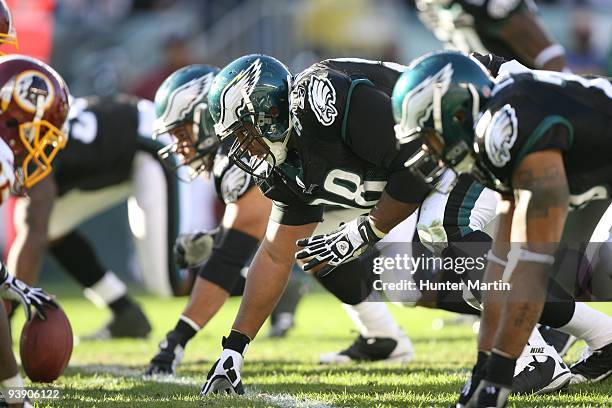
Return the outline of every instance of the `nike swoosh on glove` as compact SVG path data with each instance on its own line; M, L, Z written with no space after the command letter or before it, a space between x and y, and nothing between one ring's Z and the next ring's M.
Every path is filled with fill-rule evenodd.
M236 351L229 349L224 349L219 359L215 363L207 375L207 380L201 390L201 396L207 396L211 394L221 393L244 395L244 388L241 379L240 371L243 364L243 356Z
M335 267L343 263L353 260L363 253L370 246L374 244L384 237L384 233L375 229L369 216L365 214L345 224L341 224L338 229L327 234L318 235L298 240L296 246L304 248L296 253L296 260L313 258L303 266L303 270L307 271L321 264L327 264L316 273L320 276L325 276L331 272Z

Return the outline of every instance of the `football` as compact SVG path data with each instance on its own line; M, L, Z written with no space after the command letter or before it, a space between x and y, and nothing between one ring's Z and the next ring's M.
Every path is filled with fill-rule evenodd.
M20 341L20 354L24 371L31 380L37 382L52 382L60 376L68 364L72 353L73 343L73 335L70 323L65 313L60 307L56 308L46 307L47 320L43 320L36 314L23 328Z

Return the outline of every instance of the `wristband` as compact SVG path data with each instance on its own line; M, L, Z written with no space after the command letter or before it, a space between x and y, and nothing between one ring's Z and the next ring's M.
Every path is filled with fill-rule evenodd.
M505 261L495 255L492 251L493 250L489 250L486 256L487 260L491 262L495 263L501 266L506 267L507 265L507 261Z
M555 260L554 256L546 254L542 254L534 252L521 248L518 252L518 259L522 261L540 263L551 265L555 264Z

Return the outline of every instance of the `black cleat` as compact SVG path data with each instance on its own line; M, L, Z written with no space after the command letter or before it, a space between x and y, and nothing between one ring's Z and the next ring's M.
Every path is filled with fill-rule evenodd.
M179 343L178 336L172 331L170 331L159 345L159 351L152 359L149 365L145 371L145 376L158 375L175 375L177 366L179 365L182 360L184 353L184 349Z
M546 343L554 347L558 354L563 358L567 352L572 345L576 342L577 338L571 335L562 332L558 330L548 326L540 326L538 329Z
M339 352L333 352L320 355L319 364L343 364L353 362L373 362L378 361L399 362L406 363L412 360L414 354L414 350L411 342L404 332L400 332L397 338L377 338L379 337L366 338L360 335L348 348Z
M83 340L106 340L114 338L146 338L151 331L151 326L145 314L137 304L132 303L119 313L114 314L110 321L103 327L93 334L88 336L83 337Z
M572 376L570 384L593 383L602 381L612 374L612 343L611 343L597 350L587 349L579 361L575 363L571 367Z
M517 369L513 378L512 390L516 393L523 394L540 394L554 392L563 388L569 384L571 377L571 372L552 346L533 346L527 345L525 351L517 361Z

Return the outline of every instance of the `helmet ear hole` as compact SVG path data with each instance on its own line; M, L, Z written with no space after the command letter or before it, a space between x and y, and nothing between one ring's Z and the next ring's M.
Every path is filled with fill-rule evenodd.
M20 125L19 124L18 120L14 118L9 118L11 119L6 120L6 126L9 128L16 128Z
M456 111L453 115L453 121L459 123L459 124L463 124L466 118L466 113L464 109Z

